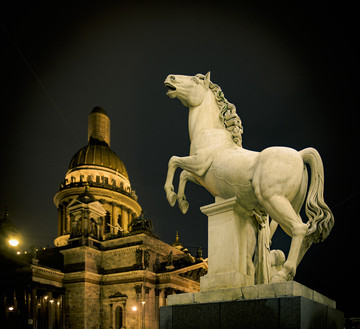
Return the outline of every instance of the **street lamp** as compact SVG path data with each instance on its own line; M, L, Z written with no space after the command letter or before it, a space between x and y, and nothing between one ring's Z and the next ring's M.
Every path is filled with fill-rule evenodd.
M7 242L11 245L9 246L15 247L19 245L19 241L17 239L13 238L11 239Z

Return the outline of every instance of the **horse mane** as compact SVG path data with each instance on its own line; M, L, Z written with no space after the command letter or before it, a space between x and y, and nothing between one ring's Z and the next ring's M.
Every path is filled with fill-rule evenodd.
M234 143L241 147L242 147L242 138L243 128L242 123L240 118L237 114L235 105L231 103L225 98L224 94L221 89L218 85L210 81L210 85L209 86L210 90L214 93L216 103L220 111L219 117L223 124L225 129L231 132ZM205 76L201 74L196 74L196 77L203 80L205 79Z

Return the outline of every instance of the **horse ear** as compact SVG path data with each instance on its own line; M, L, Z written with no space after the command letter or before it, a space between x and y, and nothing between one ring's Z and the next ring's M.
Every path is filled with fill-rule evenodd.
M209 88L210 82L210 70L205 76L204 83L206 88Z

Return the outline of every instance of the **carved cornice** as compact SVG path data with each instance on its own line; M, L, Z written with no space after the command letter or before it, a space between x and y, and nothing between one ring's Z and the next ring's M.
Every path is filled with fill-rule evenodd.
M44 274L45 274L50 277L53 277L54 279L58 279L62 280L64 277L64 273L60 271L53 269L46 268L38 265L30 265L31 270L33 274L34 275L39 273Z
M114 202L119 206L123 206L133 212L138 216L140 215L141 211L141 206L133 199L131 197L116 191L108 190L104 188L96 187L89 187L88 189L90 193L91 193L98 199L103 199L107 202ZM71 187L62 190L57 193L54 197L54 202L57 208L64 198L68 198L75 197L79 195L85 191L85 187L81 186Z
M114 249L103 251L106 255L111 253L112 254L116 255L118 254L131 253L135 253L137 249L145 250L143 249L145 248L135 245L137 246L128 246L122 247L120 246L121 249Z

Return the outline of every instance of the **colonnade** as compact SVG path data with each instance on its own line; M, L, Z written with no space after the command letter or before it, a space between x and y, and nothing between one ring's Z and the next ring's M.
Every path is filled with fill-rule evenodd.
M106 202L102 202L103 207L107 212L108 220L103 219L99 228L99 233L101 237L108 233L117 235L121 232L125 233L129 233L129 226L132 220L137 216L135 212L131 209L123 205L113 202L108 203ZM69 234L72 234L72 227L73 225L71 215L68 211L65 205L60 204L58 208L58 236ZM82 220L86 219L87 216L83 213ZM84 224L82 224L82 234L84 230Z
M1 324L9 328L26 328L28 327L42 329L40 328L58 329L65 328L65 316L63 302L64 293L59 291L54 292L48 289L48 286L40 287L35 287L31 286L24 288L17 288L14 290L3 291L0 295L1 299L0 305L1 307L1 311L6 313L1 314L2 321Z

